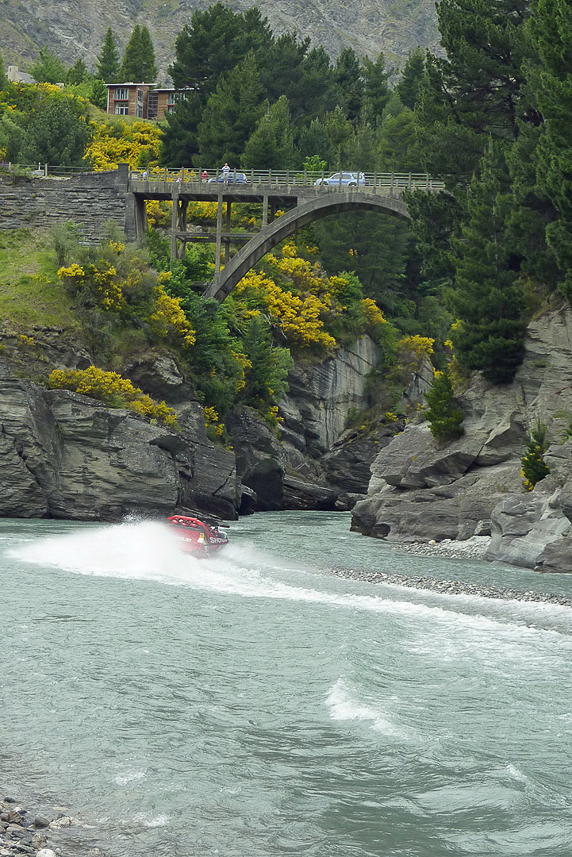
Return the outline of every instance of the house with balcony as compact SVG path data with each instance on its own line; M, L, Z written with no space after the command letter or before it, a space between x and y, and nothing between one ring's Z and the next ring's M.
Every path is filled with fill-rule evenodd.
M185 97L185 90L178 90L171 88L156 88L155 83L142 83L124 82L126 83L107 84L107 115L133 116L133 117L152 120L161 120L172 111L179 100Z

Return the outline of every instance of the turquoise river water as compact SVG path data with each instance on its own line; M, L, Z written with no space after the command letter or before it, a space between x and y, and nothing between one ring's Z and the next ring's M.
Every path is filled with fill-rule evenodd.
M0 521L0 790L47 813L62 804L77 821L60 843L63 854L83 855L96 845L111 857L284 857L460 857L466 855L569 857L572 853L572 609L561 606L448 595L344 579L331 574L336 567L429 576L572 594L572 576L547 576L475 562L416 556L349 532L348 514L286 512L254 515L229 525L230 546L217 559L198 561L179 553L165 525L149 522L105 526L49 521Z

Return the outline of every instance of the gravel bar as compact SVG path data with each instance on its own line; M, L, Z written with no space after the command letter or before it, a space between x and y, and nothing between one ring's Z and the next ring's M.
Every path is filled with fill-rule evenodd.
M453 580L445 580L426 577L421 577L342 569L332 569L333 573L339 577L369 583L381 583L436 592L448 595L471 595L485 598L554 604L559 606L572 607L572 597L560 594L518 590L511 588L496 587Z

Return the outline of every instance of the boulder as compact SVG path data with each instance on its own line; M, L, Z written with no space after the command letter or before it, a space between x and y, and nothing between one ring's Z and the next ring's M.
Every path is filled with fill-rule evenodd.
M571 571L570 552L572 545L572 440L556 443L572 419L572 311L557 300L529 325L525 342L525 358L511 385L493 386L474 374L459 401L464 413L464 436L442 448L433 442L427 424L413 423L381 450L373 464L367 499L357 502L352 511L352 528L369 535L402 540L464 539L472 535L492 533L487 559L549 571ZM524 490L520 470L528 431L539 420L547 425L553 442L544 456L551 473L529 493Z

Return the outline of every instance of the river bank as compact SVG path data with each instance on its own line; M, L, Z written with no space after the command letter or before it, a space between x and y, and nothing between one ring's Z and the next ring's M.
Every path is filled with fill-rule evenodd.
M561 606L572 607L572 597L558 593L536 592L530 589L522 590L512 587L491 586L452 579L442 579L425 576L417 576L351 569L333 569L337 577L370 583L380 583L430 591L450 595L469 595L485 598L555 604ZM478 560L483 559L490 544L490 536L476 536L464 541L451 540L447 539L440 542L410 543L395 544L395 550L421 556L432 557L440 556L452 559L463 559Z
M49 818L25 808L13 796L5 796L0 801L0 857L24 857L29 854L35 857L71 857L77 853L75 844L71 843L66 847L65 841L54 841L74 825L74 819L65 813L65 808L54 812L53 816ZM95 847L83 852L87 857L104 857L104 853Z

